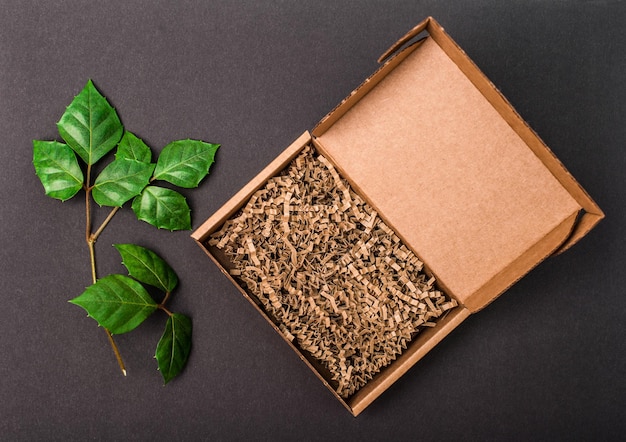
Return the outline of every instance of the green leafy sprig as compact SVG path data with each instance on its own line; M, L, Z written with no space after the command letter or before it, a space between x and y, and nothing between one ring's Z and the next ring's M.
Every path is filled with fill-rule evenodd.
M111 334L128 333L159 308L169 315L164 334L158 344L156 354L159 368L166 383L184 367L191 347L191 320L183 315L169 312L164 305L178 281L174 271L151 250L129 244L116 246L130 275L110 275L98 280L96 270L95 243L104 229L123 205L132 200L131 207L137 218L159 228L173 230L191 229L190 209L184 196L176 190L158 185L159 180L181 188L196 188L209 171L219 145L191 139L173 141L163 148L156 162L152 162L152 151L145 142L124 128L115 110L89 80L86 85L66 109L56 126L64 142L34 140L33 145L33 162L35 170L48 196L64 201L85 190L86 238L89 251L93 284L81 295L70 301L84 308L105 330L122 372L127 374L119 350ZM92 228L92 199L100 206L107 206L113 209L96 230ZM91 167L117 147L115 157L93 180ZM156 304L141 283L155 286L165 293L163 301Z
M133 330L159 308L169 316L164 333L158 343L155 354L164 382L168 382L182 370L185 365L191 349L191 339L192 323L190 318L184 315L171 312L164 306L178 282L178 278L173 269L153 251L133 244L119 244L114 246L122 257L122 262L130 275L112 274L98 280L80 295L69 301L87 310L88 315L113 334L121 334ZM164 292L163 300L158 304L150 295L143 284L151 285Z

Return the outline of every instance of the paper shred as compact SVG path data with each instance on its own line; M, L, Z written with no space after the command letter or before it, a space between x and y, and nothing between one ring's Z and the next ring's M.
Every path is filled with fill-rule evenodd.
M436 326L436 320L457 306L457 302L436 288L435 278L424 274L422 262L381 219L373 208L354 192L329 161L309 146L279 175L272 178L252 196L242 210L228 221L207 240L208 244L220 248L232 261L234 267L230 272L273 319L284 336L320 362L328 371L328 380L342 397L349 397L370 380L384 367L394 361L421 329Z

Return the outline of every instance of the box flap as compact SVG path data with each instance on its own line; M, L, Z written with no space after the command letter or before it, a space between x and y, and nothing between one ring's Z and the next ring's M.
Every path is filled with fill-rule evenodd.
M544 258L559 248L566 248L590 230L603 216L602 212L510 105L467 57L432 19L427 19L398 41L383 57L392 57L316 127L313 134L320 149L333 160L344 175L396 230L401 238L420 256L446 289L473 312L482 308ZM430 36L397 52L405 44L425 29Z

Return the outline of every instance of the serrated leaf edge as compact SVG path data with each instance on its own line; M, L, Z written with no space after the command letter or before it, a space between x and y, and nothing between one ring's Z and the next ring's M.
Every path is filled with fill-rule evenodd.
M47 151L43 151L46 153L46 157L68 175L75 180L78 186L75 192L66 198L59 198L51 195L44 185L45 194L53 198L63 201L67 201L73 197L83 188L84 180L84 175L77 161L76 154L67 144L56 141L51 141L33 140L33 149L40 149L36 146L43 144L49 145L56 144L67 147L74 156L75 163L80 173L80 179L70 171L57 162L57 161L49 156ZM36 172L36 175L40 180L43 186L43 182L39 176L38 169L38 164L41 161L37 161L33 158L32 162Z
M213 157L209 159L206 169L203 167L194 167L190 164L185 167L189 167L198 172L200 176L196 183L192 186L183 186L173 182L166 176L173 170L180 166L181 162L175 163L168 168L163 170L159 170L162 151L157 160L156 167L154 173L154 179L168 182L176 186L184 188L194 188L198 187L201 181L209 174L210 168L215 161L214 158L217 151L221 146L220 144L210 143L200 140L190 139L175 140L167 144L163 149L169 148L176 143L189 142L199 143L207 148L193 155L192 157L186 158L186 161L192 161L197 158L202 156L206 150L214 148Z
M87 308L79 300L92 288L108 278L120 280L141 299L145 302L117 302L110 300L100 300L98 304L103 304L116 305L119 307L107 317L113 316L124 305L139 306L144 307L124 322L124 326L130 322L147 308L152 311L144 319L128 330L121 328L125 331L120 332L118 327L114 329L110 327L107 329L113 334L121 334L129 332L133 330L141 324L151 314L158 308L158 304L150 296L141 283L127 276L120 274L111 274L98 280L93 284L86 288L81 295L67 301L82 308L87 312L87 316L93 319L102 327L107 328L107 326L102 324L97 318L93 316ZM142 287L150 302L144 300L144 297L125 281L125 279L132 281ZM112 290L113 295L120 299L118 294ZM110 288L105 285L105 288Z
M163 280L162 276L153 271L153 266L148 265L136 255L132 253L131 254L135 259L143 264L145 268L149 270L151 274L153 274L159 282L160 286L156 288L162 289L165 293L170 292L174 290L178 283L178 277L173 269L166 261L153 251L144 247L139 246L134 244L118 244L113 245L120 254L122 258L122 264L126 267L128 271L130 276L141 282L149 285L153 285L151 283L138 278L137 276L132 274L130 269L124 260L124 256L122 252L119 247L130 246L137 247L145 250L153 254L157 258L173 273L176 278L175 282L172 288L167 288Z
M191 229L191 210L187 202L187 198L179 192L174 190L159 186L153 185L149 185L145 188L144 188L140 194L134 197L132 205L132 209L138 219L147 223L159 229L163 229L173 231L187 230ZM189 224L184 227L180 228L170 228L157 223L148 218L137 213L135 206L136 202L139 204L144 193L146 191L151 188L159 188L168 190L176 193L180 195L185 203L186 207L186 213L189 214Z
M154 357L159 363L158 352L162 341L166 336L168 326L171 322L171 331L170 335L172 336L171 343L169 363L167 368L171 369L174 361L176 342L181 342L181 339L176 339L175 318L177 316L184 318L189 321L190 325L189 342L188 344L189 348L181 366L180 369L173 374L170 372L166 374L158 366L157 370L161 372L165 385L171 381L175 377L184 369L188 361L191 348L191 336L193 328L192 321L188 316L182 314L174 313L168 319L164 332L158 342ZM182 345L178 346L182 348Z

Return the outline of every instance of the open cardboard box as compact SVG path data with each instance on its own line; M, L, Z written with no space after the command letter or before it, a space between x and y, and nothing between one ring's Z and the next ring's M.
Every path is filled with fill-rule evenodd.
M436 276L439 286L460 304L432 328L421 331L401 355L352 396L344 400L331 387L316 363L289 341L285 340L355 417L467 317L483 308L545 258L569 248L593 228L604 216L601 210L506 100L433 18L427 18L404 36L381 57L382 66L323 119L313 130L302 135L191 235L252 304L284 338L283 334L253 298L228 272L228 261L206 243L207 238L246 203L252 194L283 169L309 144L330 160L341 174L424 263L428 271Z

